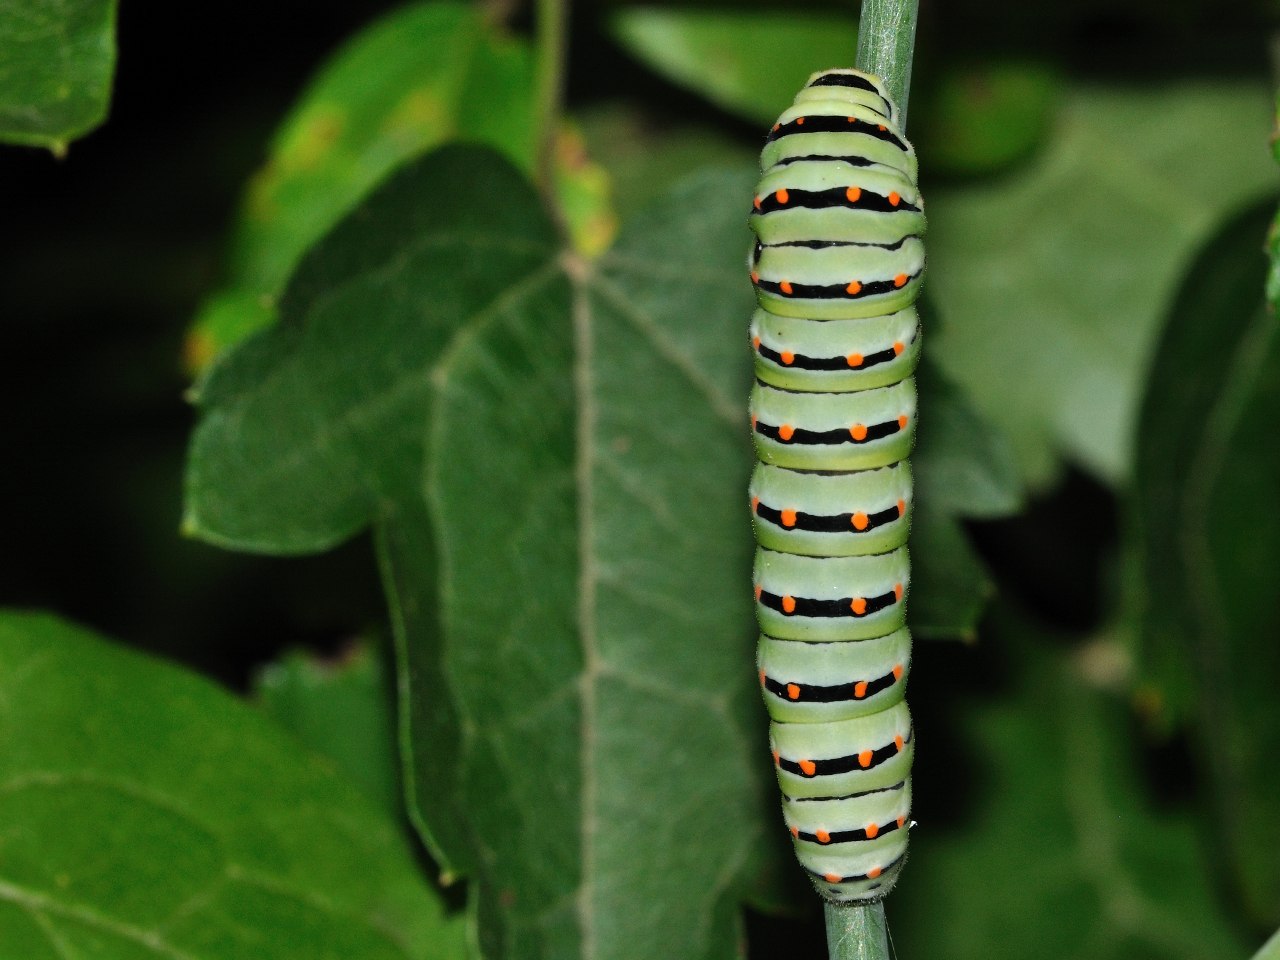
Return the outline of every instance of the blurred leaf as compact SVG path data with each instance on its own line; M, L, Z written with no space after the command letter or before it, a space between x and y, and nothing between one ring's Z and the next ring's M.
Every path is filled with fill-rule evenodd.
M908 621L913 635L920 639L958 639L970 641L977 639L977 626L995 589L985 565L971 547L963 528L955 516L941 509L918 492L909 545L912 567L911 597L908 606Z
M278 131L267 163L250 184L233 239L229 284L203 307L187 344L187 359L200 369L229 346L273 320L275 302L298 259L393 169L451 137L492 145L524 169L532 169L536 142L532 57L525 43L503 36L475 6L438 0L402 7L354 36L316 75Z
M0 764L4 854L0 870L0 938L6 956L28 960L69 957L138 958L301 958L462 958L463 923L445 918L441 901L423 881L393 823L352 787L300 750L269 721L206 681L124 649L50 617L9 613L0 616Z
M1271 926L1280 921L1280 825L1273 800L1280 792L1280 718L1274 707L1280 681L1280 596L1275 585L1280 565L1280 453L1275 442L1275 424L1280 415L1280 324L1262 302L1266 265L1259 248L1273 205L1233 221L1204 251L1188 273L1155 358L1141 412L1131 512L1141 566L1140 604L1146 666L1165 681L1164 691L1178 714L1190 714L1214 803L1213 837L1226 851L1221 860L1233 871L1243 905L1254 922Z
M1049 134L1061 86L1058 74L1044 63L996 60L950 67L939 72L936 83L923 87L913 98L911 114L912 139L928 175L972 176L995 173L1027 157Z
M294 651L262 669L255 679L254 690L261 709L310 749L330 759L393 818L401 816L402 806L395 746L395 720L392 705L392 685L372 647L360 643L337 660L323 660L305 651Z
M630 104L609 103L585 110L578 119L590 153L608 172L614 204L619 216L624 222L664 194L673 183L701 168L716 165L725 166L750 162L753 153L735 140L701 126L675 122L664 116L642 112Z
M973 683L957 678L958 688L973 694L953 737L967 746L954 766L964 772L966 800L959 828L938 822L943 812L930 808L923 792L913 811L920 824L912 833L912 860L888 907L901 956L945 956L954 960L1021 960L1030 956L1052 960L1086 956L1100 960L1167 960L1175 958L1214 960L1243 954L1242 945L1221 913L1207 862L1188 817L1150 809L1134 771L1140 766L1130 747L1130 718L1111 698L1085 685L1074 668L1042 649L1026 628L1010 629L1007 616L1001 630L1016 661L1008 693L993 695L989 672L977 672ZM957 791L953 786L937 800L950 803ZM927 744L918 762L929 763Z
M1192 252L1224 215L1275 186L1276 176L1263 149L1265 97L1256 85L1197 81L1154 89L1078 88L1067 95L1053 137L1032 163L994 183L927 190L929 219L930 294L946 320L930 344L931 353L987 416L1010 435L1024 474L1040 485L1050 481L1064 456L1111 482L1121 481L1130 471L1132 434L1141 386L1164 310Z
M188 466L188 528L212 542L265 551L319 550L373 521L399 649L412 810L447 870L479 875L478 928L489 956L516 957L574 952L600 956L728 956L736 949L737 903L750 888L758 902L776 905L783 894L758 882L785 853L767 763L760 763L764 721L751 668L750 533L743 498L752 458L745 424L750 362L743 342L753 297L741 263L748 237L741 207L756 177L750 169L707 173L674 188L631 222L616 246L594 263L562 253L535 197L512 169L487 153L453 147L395 175L308 255L288 291L280 326L244 344L213 368ZM997 446L974 435L965 443L921 447L925 472L951 486L942 519L955 539L955 514L999 512L1017 501ZM986 584L960 539L961 574L934 576L950 591L975 583L959 604L939 600L936 633L969 631ZM985 429L935 376L922 382L941 422Z
M0 141L44 147L59 155L65 153L68 142L91 131L106 119L116 58L115 28L117 0L0 0Z
M1259 949L1257 954L1254 955L1253 960L1280 960L1280 929Z
M814 71L851 63L857 44L857 20L851 17L800 12L750 12L636 7L617 12L611 19L612 34L634 56L675 83L698 92L725 109L766 125L772 123Z

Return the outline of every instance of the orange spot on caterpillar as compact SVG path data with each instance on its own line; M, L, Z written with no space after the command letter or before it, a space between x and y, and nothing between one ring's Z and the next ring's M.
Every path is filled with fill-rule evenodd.
M900 828L904 826L905 822L905 816L899 816L896 820L897 826Z
M855 118L849 115L846 119L848 123L853 123L855 122Z
M895 355L899 355L905 350L905 345L900 341L894 341L893 348Z
M756 210L760 210L762 202L760 196L754 196L753 205Z
M789 351L783 351L780 355L782 361L784 365L790 365L794 362L795 356L793 352Z
M904 738L900 735L896 735L894 741L896 750L900 753L903 748L904 744Z
M789 193L787 189L782 188L775 191L775 197L778 203L786 205L789 201Z
M864 829L867 839L873 839L879 834L879 826L874 823L869 823Z
M766 683L766 673L764 670L760 670L758 674L761 687Z
M786 280L782 280L779 285L781 291L786 295L791 295L793 291L791 283Z
M897 418L897 422L900 429L905 429L909 420L908 416L904 414L905 415L901 415Z
M861 767L865 769L871 765L873 758L873 751L868 749L863 751L858 754L858 762Z
M906 504L902 498L897 501L897 509L899 517L904 516Z
M889 193L888 199L891 206L896 207L901 203L901 197L896 191Z
M893 280L895 288L900 288L906 284L908 278L906 274L898 274Z
M891 672L896 680L900 680L904 672L904 668L902 664L896 664Z
M874 879L879 877L883 869L879 867L876 867L869 870L866 875L868 879Z
M900 583L896 583L894 587L895 600L901 600L903 593L903 585Z
M779 427L779 435L783 441L789 441L794 434L794 427L788 424L784 424Z
M864 359L861 353L851 353L846 358L848 365L855 368L862 365Z
M798 838L799 828L795 826L792 826L788 829L792 836Z
M787 595L782 598L782 606L785 613L789 614L793 613L796 607L796 602L793 596Z
M830 883L836 884L841 882L842 878L839 874L833 873L827 873L823 875L823 879Z
M883 124L878 124L877 127L879 131L883 132L887 129L885 125Z
M865 681L860 681L855 684L854 693L856 699L861 699L865 697L868 689L868 683Z
M757 417L753 412L750 417L751 426L753 431L756 429L757 423Z
M866 610L866 600L863 598L855 598L851 600L850 608L854 614L860 616L864 614Z
M786 689L788 698L793 701L799 699L800 693L800 686L794 683L788 683Z
M760 499L757 495L751 498L751 503L753 512L758 512L759 502L760 504Z
M856 424L850 427L850 434L855 441L863 441L867 435L867 429L865 425L860 424Z
M761 338L758 336L752 336L752 345L754 349L758 350L760 346L761 342Z
M822 830L816 830L815 835L819 842L825 844L830 842L830 835L828 831Z
M794 527L797 521L797 514L795 510L789 509L781 511L781 520L783 525L789 528Z
M846 189L846 197L849 203L856 203L859 201L861 194L861 190L859 187L851 186Z
M754 589L755 594L755 598L758 602L761 598L763 590L762 585L757 584Z
M780 753L776 750L772 750L771 753L775 766L780 764Z
M759 275L757 271L753 270L750 273L750 277L753 284L759 284Z
M800 117L795 120L795 122L798 126L802 126L804 124L806 117Z
M782 123L778 122L773 125L774 126L770 129L775 132L780 129Z
M846 288L846 293L854 297L860 293L862 286L860 282L855 280L849 283Z
M870 522L866 513L859 512L852 515L851 522L854 528L860 531L865 530Z
M805 776L814 776L816 773L816 764L811 760L806 759L798 761L798 765Z

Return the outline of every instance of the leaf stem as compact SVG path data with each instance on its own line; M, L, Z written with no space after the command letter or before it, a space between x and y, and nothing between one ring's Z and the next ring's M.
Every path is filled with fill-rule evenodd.
M554 152L562 105L567 47L566 38L569 0L536 0L536 35L537 55L535 104L538 136L537 182L544 195L550 199L554 188Z
M888 960L892 956L883 900L867 904L852 904L842 905L826 903L825 914L827 937L830 960Z
M879 76L885 84L889 95L899 107L900 127L905 130L919 0L862 0L855 66L859 69Z
M879 76L899 109L900 127L905 130L919 0L862 0L855 67ZM825 903L825 920L830 960L890 960L892 953L883 901L867 904L838 905Z

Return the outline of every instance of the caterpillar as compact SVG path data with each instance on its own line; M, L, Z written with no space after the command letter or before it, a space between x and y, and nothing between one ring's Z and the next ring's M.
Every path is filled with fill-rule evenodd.
M915 370L922 340L915 303L923 276L925 223L914 150L899 130L897 110L878 77L838 68L814 74L768 133L749 222L756 238L749 265L758 305L749 325L756 378L750 401L750 426L758 460L748 490L757 544L754 574L755 609L759 625L758 676L770 718L771 751L783 799L783 814L800 862L823 897L832 902L874 901L888 894L904 863L910 819L914 731L904 697L912 650L904 614L910 577L906 543L913 509L910 462L916 422Z

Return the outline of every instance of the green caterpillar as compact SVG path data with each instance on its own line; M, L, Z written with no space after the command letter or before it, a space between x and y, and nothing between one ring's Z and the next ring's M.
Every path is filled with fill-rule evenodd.
M783 798L784 817L801 863L825 898L839 903L883 898L896 880L906 855L914 735L904 696L912 649L904 615L910 573L906 544L911 519L912 479L908 461L916 424L915 370L920 350L919 318L914 307L924 270L924 216L914 151L897 128L898 115L879 78L852 70L829 70L814 74L769 134L750 220L756 238L750 272L759 306L750 323L757 379L750 400L752 433L759 460L749 488L758 547L755 570L759 678L771 719L771 747Z

